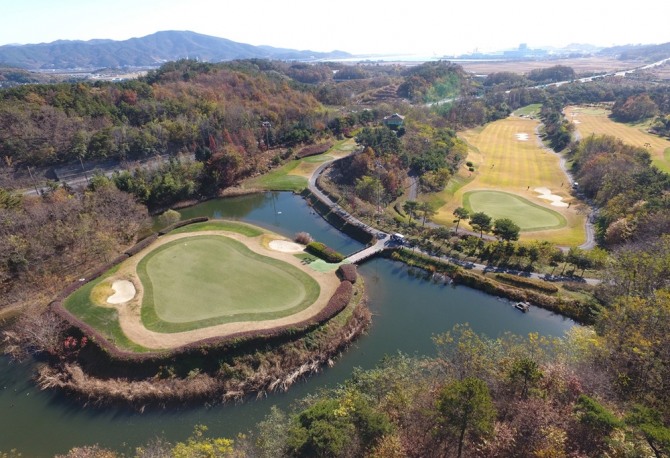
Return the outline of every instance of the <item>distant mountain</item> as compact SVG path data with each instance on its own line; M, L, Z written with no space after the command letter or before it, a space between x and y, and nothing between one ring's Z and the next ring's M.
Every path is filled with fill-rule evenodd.
M85 41L71 41L61 40L50 43L0 46L0 65L14 66L32 70L45 69L84 69L157 66L165 62L186 58L198 59L202 61L215 62L237 59L258 58L285 60L308 60L351 57L348 53L341 51L326 53L303 50L284 49L267 46L256 46L232 41L227 39L185 31L161 31L148 36L120 41L101 39Z
M670 57L670 42L666 43L653 45L628 45L612 47L604 49L599 53L602 55L616 57L621 60L636 60L644 62L653 62Z

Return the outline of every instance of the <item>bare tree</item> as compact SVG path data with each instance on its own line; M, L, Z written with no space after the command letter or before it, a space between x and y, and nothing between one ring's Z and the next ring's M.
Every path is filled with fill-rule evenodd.
M48 310L41 313L37 313L33 310L28 310L20 317L12 327L3 333L3 341L6 345L5 352L14 358L19 359L24 359L33 354L37 354L45 352L51 354L56 354L63 344L62 336L68 326L66 322L56 314Z

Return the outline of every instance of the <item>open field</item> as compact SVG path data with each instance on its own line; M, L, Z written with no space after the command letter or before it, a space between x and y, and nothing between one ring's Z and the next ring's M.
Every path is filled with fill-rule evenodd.
M432 199L446 202L433 219L440 224L453 227L453 212L456 207L470 205L474 211L482 211L496 217L509 217L523 229L521 239L543 239L562 245L579 245L585 241L585 208L571 196L567 177L561 168L559 156L543 147L536 136L538 121L526 118L510 117L476 129L468 130L458 135L469 144L468 160L474 164L475 172L471 173L465 168L459 171L460 183L465 183L456 189L445 190ZM493 191L493 193L477 194L472 191ZM505 203L494 203L501 198Z
M609 72L634 68L643 64L638 62L624 61L608 57L584 57L580 58L543 60L513 61L476 61L458 62L466 71L478 74L488 74L498 72L512 72L521 74L525 74L535 69L547 68L559 65L567 66L573 68L577 74L590 74L596 72Z
M161 237L149 247L115 267L96 280L85 285L67 298L64 305L69 311L97 330L121 349L137 352L178 347L199 340L297 323L314 316L323 309L339 284L339 280L334 272L313 269L287 249L288 242L281 237L267 232L260 234L250 230L251 226L238 228L225 222L215 231L216 221L193 226L191 232L174 232ZM134 288L133 296L118 300L120 291L126 294ZM123 288L130 281L132 288Z
M298 192L307 187L309 178L319 165L326 161L343 157L351 153L356 148L355 139L349 138L338 142L326 152L322 154L291 161L284 165L266 174L246 180L241 184L241 188L262 190L283 191L293 191Z
M538 103L539 104L533 104L522 107L514 111L513 116L524 116L532 118L539 118L542 105Z
M592 134L601 135L610 135L619 138L625 143L635 146L646 147L651 155L653 164L663 171L670 173L670 140L648 133L645 124L630 124L617 122L609 118L610 111L604 108L600 108L580 106L567 106L564 111L566 118L574 123L579 136L583 138Z

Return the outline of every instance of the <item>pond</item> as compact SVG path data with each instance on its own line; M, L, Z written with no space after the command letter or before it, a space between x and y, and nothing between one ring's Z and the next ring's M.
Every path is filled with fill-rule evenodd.
M200 406L186 409L154 410L140 414L126 409L85 407L58 393L40 391L31 382L32 368L30 364L12 364L3 356L0 361L0 452L15 448L29 457L50 457L76 446L98 443L102 446L124 451L132 450L154 437L163 435L173 442L187 439L196 424L207 425L211 435L233 437L238 433L251 430L269 411L272 404L287 410L292 402L323 387L333 387L347 379L355 367L372 368L385 356L401 352L412 355L435 355L431 336L451 329L455 324L468 322L476 332L496 337L507 331L523 335L533 331L543 335L561 336L575 324L570 320L535 307L525 314L514 308L511 303L463 286L453 287L424 280L407 269L403 264L386 259L374 259L361 266L360 271L365 280L373 321L370 330L339 358L334 366L293 386L287 393L273 394L265 398L232 405ZM261 226L290 238L297 232L307 231L316 239L345 254L356 252L363 245L336 230L312 210L301 197L290 193L266 193L239 197L213 200L182 210L183 218L202 216L233 218Z

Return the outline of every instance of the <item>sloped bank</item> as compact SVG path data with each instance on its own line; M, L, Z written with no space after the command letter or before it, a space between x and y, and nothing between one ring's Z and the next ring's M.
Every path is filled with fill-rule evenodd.
M341 275L342 281L324 313L309 322L249 335L241 335L198 342L169 352L146 354L123 354L110 352L92 338L82 345L84 334L73 328L67 338L71 343L70 348L38 369L37 383L43 389L57 389L65 391L83 402L97 405L124 404L142 410L147 407L163 407L201 402L210 404L242 399L251 395L261 396L269 392L286 390L296 381L333 363L333 359L351 344L353 340L367 329L371 318L367 305L362 281L357 275L354 284L342 277L351 278L351 271Z

